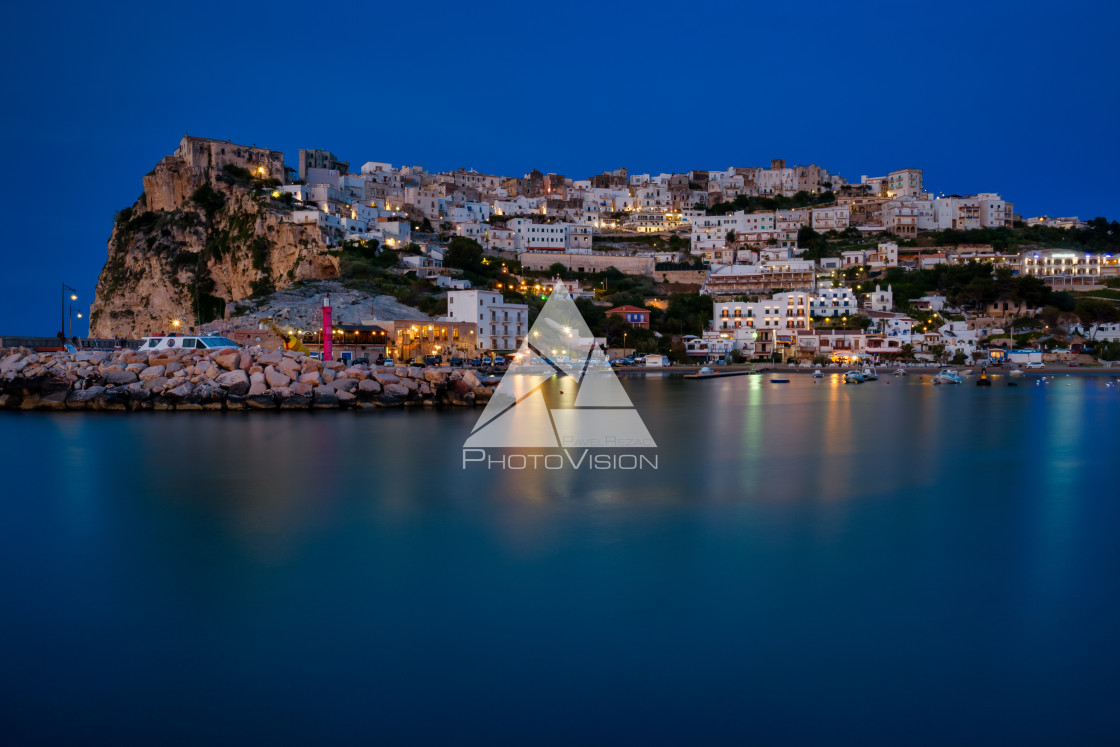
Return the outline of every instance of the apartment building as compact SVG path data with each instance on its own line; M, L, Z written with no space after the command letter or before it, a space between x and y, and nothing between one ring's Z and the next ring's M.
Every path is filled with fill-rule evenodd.
M911 198L907 200L892 200L882 205L882 224L886 231L905 239L916 238L918 231L918 209Z
M343 174L349 174L349 163L341 161L330 151L316 149L299 149L298 172L300 181L306 179L308 169L316 169L333 170Z
M933 203L934 219L938 230L954 229L965 230L986 227L1011 227L1014 221L1013 204L1005 201L996 193L981 193L976 195L965 197L953 195L936 199Z
M747 294L751 295L766 294L786 290L810 290L813 286L815 271L814 263L807 260L791 259L773 262L763 261L756 265L738 264L713 267L701 289L701 294L717 296Z
M496 291L480 290L448 291L448 319L457 322L471 322L477 324L476 348L482 350L516 350L521 346L528 329L528 305L505 303L502 294Z
M881 268L898 266L898 245L894 242L880 242L874 250L854 250L841 252L841 265L846 268L866 265L873 268Z
M846 205L836 205L811 209L811 226L816 232L837 231L844 231L849 227L851 214L850 207Z
M919 197L924 193L923 174L922 169L908 168L890 172L887 176L872 177L865 175L861 176L861 184L869 186L872 193L890 198L894 198L904 196Z
M854 314L858 309L858 301L851 288L841 286L826 288L820 288L812 296L809 310L810 316L823 317L842 317Z
M1099 284L1106 259L1102 254L1083 254L1066 250L1045 250L1020 255L1021 264L1020 271L1021 275L1033 275L1041 278L1049 285L1059 287Z

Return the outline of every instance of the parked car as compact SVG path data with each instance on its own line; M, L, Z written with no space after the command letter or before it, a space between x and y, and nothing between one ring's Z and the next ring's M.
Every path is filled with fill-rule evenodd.
M1077 367L1081 365L1077 362L1073 361L1069 361L1067 364L1068 367Z
M1040 369L1044 368L1044 364L1040 362L1034 361L1036 362L1028 362L1022 365L1025 369Z
M473 367L478 367L482 365L482 360L478 358L469 360L469 365Z
M368 357L364 357L360 358L357 358L352 361L352 365L362 364L368 366L370 362Z
M385 366L390 367L394 366L394 361L390 358L385 358L381 361L381 365Z
M492 363L493 365L498 366L506 365L506 359L502 356L494 356Z
M425 359L419 356L412 358L409 364L411 366L416 366L421 367L425 366Z
M458 357L452 357L449 362L450 366L455 367L461 367L463 364L463 360Z
M429 355L424 358L424 364L431 366L438 366L441 362L441 357L433 355Z

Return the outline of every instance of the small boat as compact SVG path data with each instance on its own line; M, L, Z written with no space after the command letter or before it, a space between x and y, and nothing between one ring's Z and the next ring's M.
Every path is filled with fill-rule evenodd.
M777 384L781 384L790 383L790 379L772 379L771 378L770 383Z
M963 379L954 369L942 369L933 377L932 382L935 384L963 384Z
M480 379L480 383L485 386L493 386L498 384L501 380L501 376L488 376Z
M892 373L896 376L904 376L908 375L908 373L905 369L901 368L898 368Z
M697 372L701 375L711 374L715 372L709 367L705 366L700 368L701 369Z
M879 377L876 371L873 367L865 367L861 372L861 374L864 378L865 381L876 381Z
M813 373L813 377L816 378L822 378L823 374L822 370L818 368Z
M1009 376L1014 377L1021 377L1025 375L1022 369L1013 369L1009 372Z
M859 371L852 370L845 373L844 380L846 384L851 384L864 383L866 380L862 373Z
M976 382L976 386L987 387L991 387L991 379L989 379L985 369L982 369L980 376Z
M239 345L228 338L212 334L194 335L181 335L177 333L166 335L153 335L143 337L140 350L150 352L165 350L185 349L189 350L218 349L239 349Z

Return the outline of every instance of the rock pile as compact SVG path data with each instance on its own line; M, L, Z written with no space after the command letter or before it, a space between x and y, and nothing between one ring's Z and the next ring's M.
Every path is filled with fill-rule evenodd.
M430 405L469 406L489 401L494 388L482 385L476 370L441 367L386 367L317 360L291 351L273 351L251 348L198 351L185 350L35 353L25 349L0 349L0 409L87 410L118 411L149 410L344 409L362 410L403 405Z

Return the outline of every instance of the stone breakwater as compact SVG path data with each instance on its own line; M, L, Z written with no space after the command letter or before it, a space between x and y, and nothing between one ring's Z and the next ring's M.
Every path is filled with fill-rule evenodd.
M321 361L290 351L252 349L203 351L186 350L35 353L25 349L0 349L0 409L126 411L151 410L253 410L332 409L371 410L378 407L426 405L467 406L487 403L494 389L482 385L476 370L439 367L389 367L346 364L334 361Z

